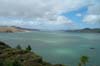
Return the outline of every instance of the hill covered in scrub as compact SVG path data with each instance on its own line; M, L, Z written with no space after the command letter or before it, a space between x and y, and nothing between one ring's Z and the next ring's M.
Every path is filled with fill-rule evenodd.
M77 32L90 33L100 33L100 28L96 28L92 29L88 28L85 28L83 29L71 30L66 30L66 32Z
M96 28L92 29L88 28L84 28L84 29L72 30L68 30L65 32L82 32L85 33L83 32L88 33L100 33L100 28Z
M2 42L0 42L0 66L65 66L61 64L56 64L54 65L50 63L43 61L42 57L40 56L39 56L33 52L32 53L30 49L30 51L21 49L16 48L18 49L14 48L12 48L6 44Z

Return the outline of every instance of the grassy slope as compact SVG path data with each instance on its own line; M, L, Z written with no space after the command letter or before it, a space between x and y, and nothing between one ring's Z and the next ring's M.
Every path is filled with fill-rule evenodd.
M3 62L4 64L4 66L10 66L8 64L12 64L12 61L13 63L16 59L21 65L22 66L65 66L61 64L56 64L54 65L50 63L48 63L44 61L43 60L41 56L39 56L33 52L21 49L12 48L5 44L6 43L0 42L0 62ZM13 65L11 65L11 66L12 66Z

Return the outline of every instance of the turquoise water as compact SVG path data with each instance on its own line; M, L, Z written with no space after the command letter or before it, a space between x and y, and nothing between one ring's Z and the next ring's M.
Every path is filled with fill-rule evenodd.
M75 65L78 64L80 56L85 55L89 56L89 61L88 65L93 65L91 66L95 65L100 66L100 57L99 59L100 53L100 34L98 33L75 33L59 32L28 32L24 33L0 33L0 40L5 42L13 47L15 47L20 44L23 48L27 47L27 45L31 45L32 48L34 52L35 52L41 56L47 61L56 64L54 63L59 63L71 65ZM89 48L95 48L94 50Z

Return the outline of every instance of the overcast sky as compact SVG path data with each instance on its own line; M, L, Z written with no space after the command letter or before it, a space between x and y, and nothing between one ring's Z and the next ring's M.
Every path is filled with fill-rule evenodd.
M8 26L19 26L29 28L48 29L51 30L68 29L86 28L88 27L93 28L100 28L100 0L0 0L0 25L3 26L7 25Z

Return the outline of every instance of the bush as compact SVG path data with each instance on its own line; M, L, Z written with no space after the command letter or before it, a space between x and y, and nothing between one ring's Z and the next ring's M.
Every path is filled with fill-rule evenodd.
M30 45L28 45L28 48L27 46L26 51L31 51L32 49Z

